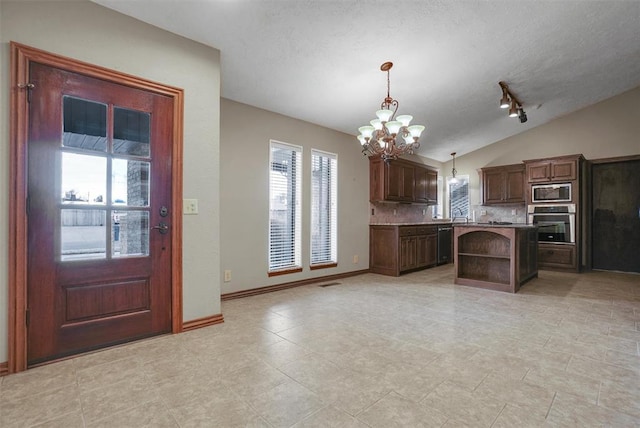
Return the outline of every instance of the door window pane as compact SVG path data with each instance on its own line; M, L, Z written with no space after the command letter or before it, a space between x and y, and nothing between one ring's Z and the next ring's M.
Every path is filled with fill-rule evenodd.
M95 259L104 259L106 256L106 210L98 210L61 209L61 261Z
M113 159L112 164L112 204L117 205L140 206L149 206L149 200L150 163L123 159Z
M150 154L150 113L115 107L114 110L114 128L113 153L148 157Z
M63 203L74 204L105 204L106 200L106 183L107 161L105 157L63 152L62 155L62 165L61 196Z
M67 147L71 147L94 151L106 151L106 138L107 106L103 104L67 96L63 97L63 120L64 124L63 141L63 145Z
M112 215L112 231L111 235L112 243L112 257L143 256L149 255L149 213L146 211L114 211Z

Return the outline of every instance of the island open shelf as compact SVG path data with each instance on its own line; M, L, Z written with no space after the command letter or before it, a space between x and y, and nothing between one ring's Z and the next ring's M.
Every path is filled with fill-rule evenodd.
M455 284L465 285L515 293L523 283L538 275L537 264L537 234L536 227L525 225L456 225L454 231Z

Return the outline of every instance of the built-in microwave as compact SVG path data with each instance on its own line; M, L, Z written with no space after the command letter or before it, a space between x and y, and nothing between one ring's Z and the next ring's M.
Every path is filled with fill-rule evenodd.
M563 202L567 203L572 201L572 183L555 183L553 184L539 184L531 186L531 203Z

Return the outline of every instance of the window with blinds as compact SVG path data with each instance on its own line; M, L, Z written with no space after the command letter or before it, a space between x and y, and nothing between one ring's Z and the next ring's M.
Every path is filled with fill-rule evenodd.
M301 207L302 147L279 142L271 140L270 145L270 155L269 194L270 205L269 218L270 223L269 232L269 272L301 269Z
M450 216L452 217L465 217L469 218L469 176L458 176L457 183L449 183Z
M312 150L311 155L311 255L311 266L333 264L337 263L337 155L316 150Z

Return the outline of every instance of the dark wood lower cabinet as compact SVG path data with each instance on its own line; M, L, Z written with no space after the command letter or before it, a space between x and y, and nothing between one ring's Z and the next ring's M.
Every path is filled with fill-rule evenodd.
M577 250L575 245L567 244L549 244L539 243L538 248L538 255L540 267L542 269L546 268L555 269L566 269L575 271L577 268Z
M417 236L408 236L406 237L400 237L400 262L399 271L405 271L417 268Z
M417 268L433 266L437 264L437 228L436 230L425 235L421 235L417 237Z
M370 225L370 272L393 276L398 276L402 273L431 267L437 265L437 226L409 225L405 226L395 225Z

